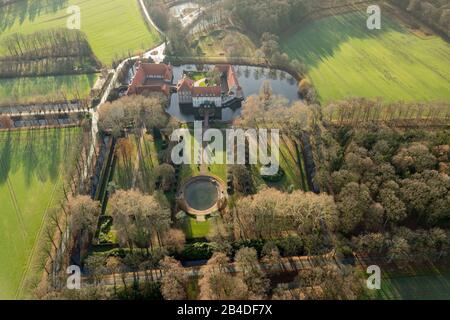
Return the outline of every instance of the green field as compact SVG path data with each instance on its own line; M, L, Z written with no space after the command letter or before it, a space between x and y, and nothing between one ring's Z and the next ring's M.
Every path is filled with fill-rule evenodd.
M397 277L382 280L382 285L381 290L377 292L377 298L382 299L394 299L398 300L402 299L413 300L427 300L431 299L434 300L443 299L447 300L450 299L450 274L446 274L413 276Z
M213 218L209 218L205 221L197 221L195 217L190 216L186 216L184 221L183 224L183 231L185 232L187 240L188 239L194 239L203 238L207 236L209 234L210 228Z
M221 179L222 181L226 181L227 171L226 159L226 154L225 150L215 150L215 156L218 159L223 158L222 163L205 164L203 165L194 163L195 159L199 159L199 155L194 155L195 148L200 148L199 143L194 135L193 131L190 129L191 139L191 163L182 165L180 173L180 183L183 184L189 178L203 174L212 175L216 177ZM209 152L213 152L212 148Z
M29 34L41 30L53 28L66 28L68 16L67 8L72 5L79 6L81 15L81 31L85 32L89 42L96 56L105 64L110 64L114 58L124 57L142 50L148 50L157 44L161 40L157 30L149 30L140 11L138 1L132 0L48 0L44 1L19 1L14 4L2 7L0 11L0 40L6 36L15 33Z
M257 49L256 47L249 37L236 30L230 29L226 30L214 30L207 35L203 35L193 41L192 47L193 53L199 56L216 57L240 57L249 58L254 57Z
M66 93L69 100L77 97L84 98L88 97L92 86L94 85L97 78L97 74L84 74L82 75L48 76L42 77L31 77L7 79L0 79L0 104L20 102L24 104L42 101L53 101L64 100Z
M61 184L64 173L71 162L69 160L73 154L73 150L81 131L77 128L69 129L49 129L6 132L0 132L0 253L0 299L10 299L15 298L25 274L30 275L29 267L31 263L31 270L35 262L36 254L31 260L31 253L36 251L34 247L46 213L49 207L56 205L57 201L62 195ZM37 277L42 273L37 272Z
M384 14L382 18L381 30L369 30L366 26L367 14L356 12L322 19L311 23L294 34L282 39L282 48L292 58L298 58L303 60L308 68L308 75L316 87L321 102L326 103L332 100L341 99L352 96L358 96L371 98L381 97L388 101L429 101L433 100L444 101L450 100L450 46L439 37L421 38L396 22Z

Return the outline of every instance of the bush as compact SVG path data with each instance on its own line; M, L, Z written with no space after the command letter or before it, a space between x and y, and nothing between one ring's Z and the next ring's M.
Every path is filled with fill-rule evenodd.
M289 236L289 237L278 240L275 241L275 243L279 249L280 253L283 257L296 256L304 255L305 253L303 240L299 237Z
M179 254L175 254L175 258L179 260L208 260L212 256L214 249L214 245L213 243L203 242L194 242L196 243L186 244L184 250Z
M259 257L261 254L262 248L263 248L266 242L266 240L258 239L260 240L246 240L235 242L233 245L233 256L239 249L247 247L248 248L252 248L256 250Z
M109 243L114 243L113 239L114 240L111 233L110 232L112 224L112 217L108 216L101 216L99 219L99 225L100 223L99 231L98 240L100 244Z

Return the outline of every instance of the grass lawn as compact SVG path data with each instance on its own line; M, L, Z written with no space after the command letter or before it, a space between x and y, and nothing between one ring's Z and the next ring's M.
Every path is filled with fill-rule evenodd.
M62 195L61 185L64 172L71 163L70 159L73 155L74 147L81 131L77 128L69 129L55 129L26 131L0 132L0 258L0 299L10 299L15 298L25 273L34 271L37 276L41 275L42 269L37 266L36 255L31 260L30 256L37 241L38 236L45 214L49 207L56 205L58 200ZM31 269L26 268L31 262Z
M138 143L136 136L133 134L129 134L126 138L122 138L118 139L115 148L115 164L113 178L113 183L121 189L127 190L133 188L133 180L137 173L138 165L137 163L138 159L137 155L138 151L137 143Z
M285 174L281 182L285 187L290 187L288 186L293 185L295 189L301 189L305 191L309 190L306 173L301 146L287 136L283 134L280 138L280 166L283 170Z
M134 0L49 0L45 1L19 1L15 3L1 8L0 13L0 40L6 36L15 33L29 34L41 30L53 28L66 28L68 16L67 8L72 5L79 6L81 17L81 31L85 32L89 42L96 56L105 64L110 64L114 58L125 57L129 53L133 54L143 50L147 50L155 46L160 40L160 36L156 30L149 30L141 13L138 1Z
M192 71L188 72L189 79L190 78L195 81L201 80L207 77L207 72L199 71Z
M161 139L157 139L151 134L146 133L143 137L140 142L140 148L141 152L139 168L138 181L140 189L145 192L150 192L153 187L153 184L155 179L154 168L160 165L159 158L158 154L163 151L163 142ZM164 193L170 202L173 195L169 192Z
M191 164L185 164L181 166L180 177L180 182L183 183L188 179L195 176L202 174L209 174L215 176L226 182L227 170L226 159L225 145L223 150L216 150L215 156L218 158L223 157L223 164L211 164L209 165L205 164L204 167L205 171L201 172L202 165L193 163L196 156L194 153L195 148L200 142L196 140L193 134L193 130L190 130L192 144L191 145L191 155L192 159Z
M446 101L450 100L450 47L445 41L438 37L423 39L417 36L390 18L386 14L382 16L382 23L381 30L368 30L366 26L367 15L362 12L357 12L330 17L313 22L295 33L282 39L282 49L292 58L301 58L308 67L308 74L317 89L321 102L326 103L332 100L340 99L351 96L358 96L371 98L382 97L388 101L406 100L429 101L433 100Z
M224 159L222 164L216 163L218 164L213 163L215 164L206 165L207 173L215 176L219 178L224 182L228 181L227 180L227 165L225 164L227 160L226 159L226 151L222 150L216 150L215 155L215 156L218 160L220 158Z
M187 216L186 217L184 221L183 228L183 229L186 235L187 240L188 239L203 238L207 236L209 232L212 218L208 218L207 220L202 222L198 222L195 217Z
M443 299L447 300L450 299L450 273L444 274L422 275L413 276L397 277L382 279L382 285L381 290L377 292L376 298L381 299L398 299L416 300Z
M191 47L195 55L211 57L243 57L247 58L254 57L257 48L249 37L235 30L226 29L224 30L214 30L207 35L201 36L193 41Z
M91 89L95 83L97 76L96 74L85 74L83 75L46 76L44 77L30 77L7 79L0 79L0 104L20 102L25 104L35 102L41 102L64 100L64 97L71 99L79 97L84 98L88 97Z
M271 187L274 187L287 192L292 185L294 189L301 189L299 190L309 191L309 187L305 168L301 145L295 143L295 141L286 135L281 135L279 148L280 148L279 162L280 168L284 171L284 175L278 182L267 182L261 177L260 172L261 165L252 166L251 172L254 178L255 185L261 185L265 184Z
M155 139L153 135L146 133L141 141L141 148L142 152L141 167L143 166L147 167L151 169L159 165L158 153L162 151L162 139Z
M193 134L193 130L190 130L191 150L191 163L189 164L185 164L181 165L180 176L180 184L184 183L186 180L192 177L196 176L200 174L200 164L196 164L194 163L194 159L200 155L194 155L195 146L197 146L197 149L200 142L195 139ZM182 127L187 129L187 126Z

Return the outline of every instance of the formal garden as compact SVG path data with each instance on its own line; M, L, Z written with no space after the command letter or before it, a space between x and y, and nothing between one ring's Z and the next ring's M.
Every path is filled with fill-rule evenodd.
M123 259L135 254L142 263L166 253L186 263L208 260L216 252L226 250L231 254L245 247L252 247L260 254L270 238L279 249L282 256L302 255L312 250L317 253L327 253L330 248L314 246L307 250L304 236L294 231L296 226L283 223L283 227L274 225L262 215L260 223L253 225L250 221L256 217L249 213L236 213L253 206L247 203L252 195L263 201L282 196L286 193L297 194L300 200L305 191L309 191L312 184L305 166L304 141L300 135L284 129L280 141L279 171L275 176L261 176L261 165L238 165L193 163L189 164L173 165L170 153L176 142L169 140L171 132L178 128L186 129L192 139L191 152L201 146L208 149L207 143L195 140L193 123L182 124L165 113L165 97L157 95L148 96L125 97L105 105L100 111L99 126L113 140L108 145L106 160L103 165L100 182L95 196L102 204L97 228L92 229L93 245L78 244L84 253L81 257L87 266L98 256L107 260L116 257ZM263 121L264 115L259 118L246 117L245 111L261 107L266 103L285 102L278 111L288 107L286 100L275 94L262 91L260 95L250 99L244 107L244 115L232 125L245 128L251 125L250 121L257 121L263 127L276 126ZM210 121L210 127L224 132L231 123ZM215 156L223 156L226 161L227 153L224 146L214 151ZM288 238L282 235L284 228L293 229ZM303 105L299 103L288 112L292 115ZM124 112L121 119L114 118L115 112ZM270 196L259 196L259 192L274 193ZM268 234L261 238L255 235L260 232ZM259 210L255 201L254 214ZM231 221L236 218L241 219L240 223ZM319 201L308 197L308 201ZM283 120L280 116L275 122ZM281 112L272 111L281 116Z

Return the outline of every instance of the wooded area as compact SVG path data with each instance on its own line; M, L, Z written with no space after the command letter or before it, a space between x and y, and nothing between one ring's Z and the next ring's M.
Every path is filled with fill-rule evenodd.
M450 234L448 230L450 219L450 204L448 195L450 191L449 165L450 161L450 144L449 131L445 127L433 129L416 127L410 123L407 127L387 126L381 123L366 122L357 126L347 125L321 127L319 136L314 135L317 174L315 179L322 189L334 195L339 215L339 230L348 246L360 254L377 257L382 256L399 263L407 263L418 259L434 261L441 259L450 249ZM425 244L421 239L428 238Z
M421 20L434 29L442 33L447 36L450 36L450 5L448 1L444 0L391 0L391 2L405 10Z
M278 34L289 27L298 23L309 14L317 10L348 5L355 3L362 2L357 0L337 0L333 1L297 0L249 0L245 1L235 0L225 0L225 7L231 11L233 18L237 18L244 25L250 30L256 34L261 35L265 32L269 32Z

